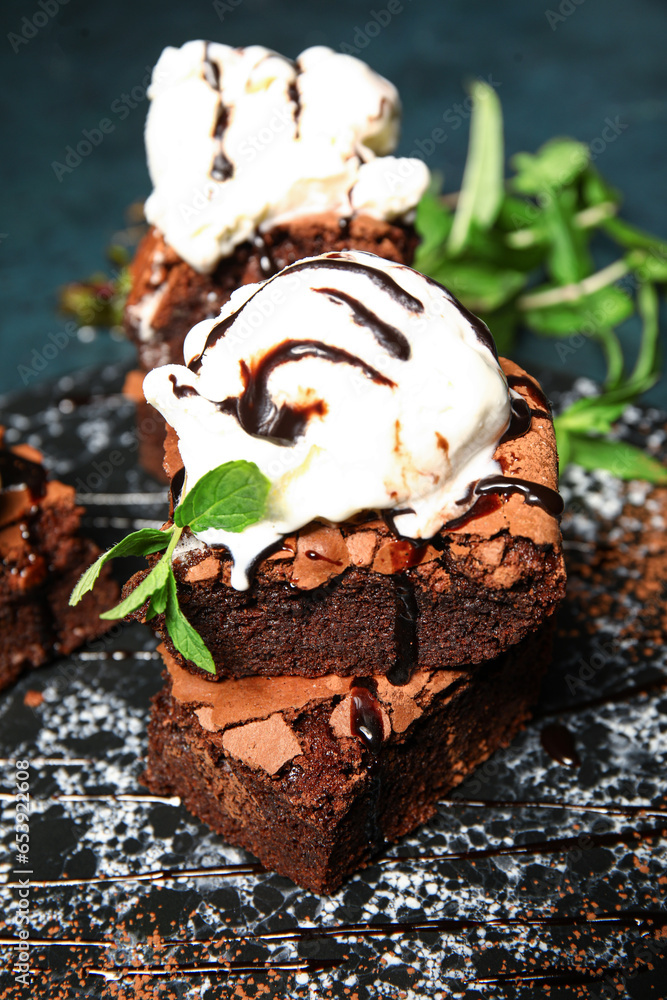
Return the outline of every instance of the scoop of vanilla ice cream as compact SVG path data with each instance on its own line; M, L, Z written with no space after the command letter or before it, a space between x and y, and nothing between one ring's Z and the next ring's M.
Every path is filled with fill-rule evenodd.
M379 219L392 220L413 210L429 183L429 171L419 159L400 159L394 189L373 191L369 176L363 186L363 198L354 198L365 165L392 152L398 140L400 104L395 87L360 60L319 45L306 50L293 62L259 45L238 50L222 44L191 41L178 48L165 48L154 70L149 95L151 101L145 132L149 171L154 188L145 205L146 219L162 231L168 243L194 268L205 273L257 231L308 213L331 211L345 217L362 210Z
M507 384L484 327L476 325L446 289L410 268L361 252L331 253L297 262L263 283L238 288L217 318L199 323L187 336L184 349L187 366L170 365L151 371L144 381L145 396L176 430L189 488L209 470L232 460L254 461L272 484L265 518L238 534L213 529L197 532L203 543L227 546L233 558L232 586L247 589L249 568L265 548L317 518L339 523L364 510L391 510L398 532L413 539L431 537L448 521L463 514L473 503L471 484L500 470L492 455L511 418Z

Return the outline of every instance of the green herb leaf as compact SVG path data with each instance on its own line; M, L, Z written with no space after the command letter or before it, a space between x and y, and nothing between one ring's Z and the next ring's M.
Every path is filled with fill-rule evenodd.
M170 568L166 582L167 599L166 606L166 625L172 642L179 653L205 671L215 674L216 670L212 656L199 634L192 626L181 611L178 601L176 580Z
M170 556L162 558L151 571L127 597L112 609L101 614L100 618L107 620L118 620L124 618L139 608L150 598L159 593L164 586L170 570Z
M421 240L416 252L414 265L417 270L428 273L430 262L435 255L437 257L451 230L453 219L452 214L442 201L431 192L427 192L421 198L417 208L415 224Z
M627 249L642 248L655 251L661 258L667 255L667 241L657 238L630 224L618 218L611 218L603 222L602 227L616 242Z
M627 255L625 259L630 269L636 273L640 280L661 283L667 282L667 246L665 246L665 253L659 253L654 246L650 250L638 248L631 250Z
M555 192L570 184L582 173L589 163L590 153L586 145L568 138L555 138L542 146L536 154L516 153L510 161L517 174L511 181L511 185L514 190L529 195L543 195Z
M547 260L552 279L559 284L569 284L579 281L592 272L592 261L587 249L584 231L575 222L576 202L576 191L569 189L550 199L544 210L544 227L550 242Z
M558 436L559 432L573 433L584 433L588 431L601 434L609 432L615 422L622 414L626 406L626 402L608 402L606 395L595 397L588 397L576 401L566 410L554 419L554 426Z
M552 305L527 309L524 313L525 323L546 336L568 336L578 332L594 336L599 330L610 328L617 325L633 314L634 306L631 298L615 286L611 285L572 301L562 301ZM543 289L536 289L534 295L540 293Z
M452 291L472 312L491 312L513 297L523 288L526 278L523 273L507 269L502 270L487 264L456 259L444 261L432 276Z
M608 203L619 205L621 198L620 193L608 183L594 166L590 165L584 172L582 179L582 191L584 202L589 206L596 206Z
M189 526L194 532L212 528L233 532L240 532L250 525L260 520L265 512L270 483L253 462L236 461L224 464L206 473L187 494L183 501L174 511L174 521L179 527Z
M515 345L520 325L520 315L512 302L490 313L480 311L479 316L493 332L493 336L499 355L506 357L511 357L511 353Z
M154 591L150 598L145 617L146 622L152 620L156 615L164 612L166 608L168 599L168 592L167 581L163 585Z
M571 436L568 430L563 427L557 427L554 420L554 429L556 433L559 467L559 471L560 475L571 461Z
M647 382L651 384L657 379L658 371L659 313L659 306L658 297L654 287L650 284L641 284L638 290L638 307L643 322L643 326L639 352L631 378L631 381L641 385Z
M466 245L472 224L476 223L482 229L488 229L496 218L503 198L504 150L502 112L499 100L493 88L478 79L470 87L472 106L469 147L460 194L448 245L449 254L455 255L461 252Z
M170 539L170 532L157 529L142 529L130 534L98 558L82 575L71 594L69 602L71 606L78 604L84 595L92 589L104 565L111 559L126 556L137 556L151 554L166 548Z
M624 357L621 343L613 329L602 325L594 335L601 346L604 353L607 365L607 376L605 380L605 387L614 388L622 383L624 371Z
M571 446L570 461L590 470L603 469L624 480L639 479L662 485L667 484L667 468L647 453L625 442L619 441L611 441L585 435L573 433L570 437Z
M506 194L501 205L497 219L497 225L504 231L510 232L520 229L530 228L539 225L542 214L541 209L530 200L516 197Z

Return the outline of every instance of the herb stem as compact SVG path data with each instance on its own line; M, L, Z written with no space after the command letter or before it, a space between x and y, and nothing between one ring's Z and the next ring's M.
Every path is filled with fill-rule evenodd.
M546 307L563 303L576 301L612 284L629 273L630 269L625 260L618 260L583 280L541 292L520 296L517 301L517 306L522 310Z
M658 297L654 286L649 283L642 283L639 287L637 295L639 312L643 321L643 328L639 351L631 379L640 383L651 378L655 374L656 358L659 334L659 306Z
M603 328L597 331L596 338L600 344L604 353L607 366L607 374L604 385L608 388L616 388L622 380L624 367L624 359L622 347L619 340L612 328Z
M162 560L170 563L174 551L184 529L174 524L171 530L172 532L169 544L162 558Z
M606 201L585 209L575 214L574 220L581 228L591 228L595 226L599 223L616 215L618 211L618 204L611 201Z
M572 221L580 228L584 229L593 228L603 221L613 217L619 209L616 203L608 201L590 207L575 214ZM507 233L505 237L506 244L513 249L524 249L541 242L543 238L536 227L528 227Z

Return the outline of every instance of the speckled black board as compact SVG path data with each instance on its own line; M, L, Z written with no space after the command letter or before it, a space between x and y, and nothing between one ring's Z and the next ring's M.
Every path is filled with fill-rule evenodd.
M391 849L332 898L318 897L258 868L247 854L224 844L175 802L151 800L140 785L148 699L162 684L151 631L117 626L110 637L26 676L0 696L0 806L2 810L0 997L213 997L462 998L604 997L663 998L667 995L667 936L663 937L667 867L662 831L667 825L665 778L667 693L654 679L667 674L663 636L657 627L637 631L646 607L634 596L623 565L586 584L587 567L601 547L625 545L636 511L651 510L655 494L642 485L624 486L610 476L571 470L564 479L566 551L580 578L561 617L555 660L534 719L514 743L477 770L426 826ZM54 473L90 496L86 528L104 545L122 536L136 520L161 522L164 512L163 489L137 468L132 406L118 394L124 372L111 368L55 384L45 409L45 390L0 402L10 441L22 439L43 449ZM17 936L20 909L14 828L14 784L16 759L30 761L30 964L34 972L29 989L14 980L11 940ZM551 723L564 723L573 737L581 766L563 767L543 751L539 735ZM664 450L664 413L631 410L621 433ZM26 692L41 692L44 701L32 708L25 703ZM162 880L126 877L170 870ZM402 931L367 926L400 922ZM658 590L652 612L665 606ZM646 690L608 697L638 685Z

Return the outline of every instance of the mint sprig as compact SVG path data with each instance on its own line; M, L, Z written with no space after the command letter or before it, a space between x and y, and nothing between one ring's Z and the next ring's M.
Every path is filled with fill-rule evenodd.
M138 556L151 554L166 548L169 542L169 537L167 533L158 529L142 529L127 536L109 550L101 555L81 576L72 593L69 602L72 606L78 604L84 595L93 589L103 567L110 559L126 556Z
M182 612L178 602L177 585L172 566L172 556L184 529L188 527L197 533L212 527L238 533L263 518L266 508L270 483L253 462L237 461L223 464L204 475L186 495L174 512L174 524L163 529L143 529L131 534L101 556L85 571L72 592L69 603L74 606L92 589L105 563L116 557L149 555L164 550L164 554L138 586L116 606L100 615L103 620L116 620L125 617L148 603L145 617L147 621L164 612L167 630L172 642L179 653L207 672L215 673L214 661L204 642Z
M59 290L59 307L61 312L74 318L80 326L87 326L122 330L125 305L132 284L126 255L122 265L110 275L102 272L97 272L85 280L68 283Z
M206 473L197 483L174 512L174 523L181 527L188 525L194 532L210 528L215 528L237 533L259 520L264 512L270 484L253 462L236 461L224 464Z
M606 377L599 395L576 401L554 421L562 469L571 461L590 469L608 469L621 478L640 478L661 484L667 481L667 469L650 456L613 437L613 426L627 406L655 384L660 374L658 351L658 288L667 284L667 242L618 219L621 198L593 166L587 145L564 136L547 142L535 153L517 153L510 161L513 172L507 182L504 177L502 109L497 98L486 84L477 82L471 87L472 109L469 149L460 193L442 197L433 188L420 200L415 223L421 238L414 267L450 288L469 309L481 316L493 332L500 353L511 356L520 329L563 342L558 348L563 358L577 350L568 340L578 333L598 344L606 362ZM616 328L638 313L643 322L636 363L631 370ZM616 257L597 268L594 253L605 241Z

